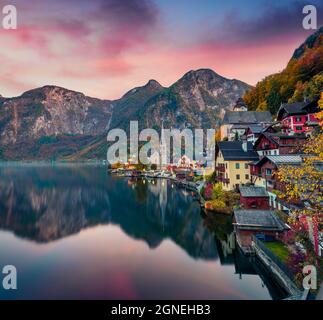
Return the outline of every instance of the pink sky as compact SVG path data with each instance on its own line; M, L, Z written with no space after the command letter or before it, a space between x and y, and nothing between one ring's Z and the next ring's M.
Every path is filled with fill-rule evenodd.
M303 30L300 22L302 17L299 5L293 1L282 11L274 7L255 16L251 15L251 1L246 1L245 6L239 10L240 2L228 1L231 7L213 8L213 2L207 1L199 8L194 0L185 3L178 0L175 6L171 1L129 0L97 0L91 1L79 0L55 1L41 0L27 1L17 0L12 2L16 4L18 12L18 30L0 30L1 45L0 50L1 67L0 80L0 94L4 96L15 96L35 87L51 84L82 92L88 95L108 99L117 99L131 88L143 85L150 79L155 79L165 86L169 86L191 69L209 68L226 77L239 79L253 85L267 75L280 71L285 67L293 52L310 33ZM279 24L281 29L277 28L275 21ZM0 7L5 1L0 0ZM290 22L295 15L295 22Z

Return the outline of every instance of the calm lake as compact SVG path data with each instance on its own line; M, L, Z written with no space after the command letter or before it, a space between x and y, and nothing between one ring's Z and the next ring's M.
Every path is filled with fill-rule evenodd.
M5 291L1 285L2 280L0 272L0 299L200 299L281 299L285 295L268 277L259 264L242 256L235 246L230 217L220 215L211 219L205 217L191 192L178 188L164 180L133 180L110 176L104 166L94 165L58 165L30 164L26 165L0 164L0 271L4 265L15 265L18 272L18 291Z

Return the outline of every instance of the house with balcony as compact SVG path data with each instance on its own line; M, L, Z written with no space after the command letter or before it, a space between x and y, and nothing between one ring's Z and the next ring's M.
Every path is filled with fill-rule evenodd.
M315 117L318 112L318 105L317 101L308 102L307 100L303 102L299 102L288 104L283 104L279 109L277 115L277 121L280 121L282 125L282 131L287 134L302 133L309 133L314 126L318 125L318 119Z
M296 166L300 166L303 160L301 155L297 154L293 155L269 155L262 157L258 162L253 162L250 166L251 182L256 186L265 187L269 195L269 207L280 210L290 211L289 205L280 201L277 197L275 190L284 191L282 186L277 179L275 174L279 167L289 165Z
M282 133L262 132L257 139L254 144L254 149L260 157L269 155L273 155L292 154L299 153L306 142L307 136L303 133L293 135L289 135Z
M249 163L255 161L259 159L258 155L253 149L252 144L245 141L222 141L217 143L216 157L216 161L215 170L216 180L222 184L223 189L227 191L232 190L236 190L240 184L247 184L251 182Z

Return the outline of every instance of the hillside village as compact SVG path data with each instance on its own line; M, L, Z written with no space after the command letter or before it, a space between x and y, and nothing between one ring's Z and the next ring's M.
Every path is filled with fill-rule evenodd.
M130 161L121 168L114 168L112 172L127 175L133 178L143 177L150 178L163 178L170 179L179 186L199 191L201 204L208 215L221 214L227 214L232 215L237 244L245 255L253 255L259 250L273 261L279 270L284 269L283 274L290 274L290 268L286 267L294 255L302 255L304 264L309 255L308 249L297 237L295 226L301 224L307 234L306 238L310 244L314 259L321 259L323 252L322 214L305 215L301 212L315 210L310 198L286 199L280 195L286 192L286 186L279 177L278 172L283 168L289 168L300 169L312 155L304 152L304 148L312 137L320 133L319 110L318 101L306 101L289 104L282 104L274 118L268 111L248 111L248 107L240 97L231 111L226 111L221 126L217 135L215 166L211 171L184 155L177 164L160 165L160 155L155 153L150 158L151 166L140 168ZM322 173L323 161L315 161L314 165L318 172ZM318 181L317 196L321 197L322 180ZM300 265L288 279L293 278L300 272ZM297 295L297 289L293 291L293 295Z
M239 202L233 208L233 222L237 243L245 254L251 254L256 253L271 269L277 267L278 272L286 276L285 282L292 278L292 284L297 276L297 268L290 267L293 255L303 255L302 259L298 260L299 266L314 260L319 267L323 252L323 214L317 209L322 207L322 173L323 163L321 157L310 162L316 174L317 181L307 181L317 186L310 190L306 190L306 181L303 187L303 198L282 196L289 193L291 184L298 188L302 188L303 181L294 180L289 176L286 181L281 178L280 171L289 168L300 172L305 164L316 155L305 151L307 145L321 134L318 100L293 103L281 104L274 121L268 111L248 111L248 107L240 98L232 111L226 111L220 130L220 138L217 144L215 171L213 175L215 181L221 185L223 190L227 192L238 192L240 196ZM300 228L305 234L305 241L299 241L299 232ZM315 204L308 193L312 193L319 198ZM212 199L210 208L217 211L217 203L212 208ZM320 268L317 273L322 276ZM305 248L309 243L311 248Z

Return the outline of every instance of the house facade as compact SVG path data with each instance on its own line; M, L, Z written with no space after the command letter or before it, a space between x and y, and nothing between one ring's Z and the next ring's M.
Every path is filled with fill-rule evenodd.
M247 184L251 182L249 163L258 159L258 155L252 148L252 144L245 141L222 141L217 143L216 162L215 170L216 172L216 180L221 183L224 190L228 191L237 189L240 184Z
M287 134L296 133L306 133L310 131L313 125L318 125L318 120L316 116L319 110L318 109L317 101L308 102L298 102L290 104L283 104L278 111L277 116L277 120L282 123L282 131Z
M242 209L254 209L269 210L269 195L265 188L264 187L254 186L241 186L239 187L240 197L240 205Z
M289 135L278 133L263 132L259 136L254 145L254 149L260 157L270 155L274 155L272 156L278 155L299 153L301 150L307 138L305 134Z

